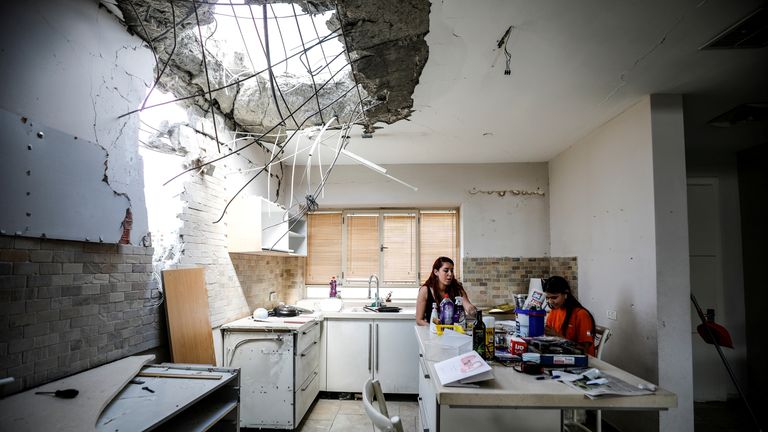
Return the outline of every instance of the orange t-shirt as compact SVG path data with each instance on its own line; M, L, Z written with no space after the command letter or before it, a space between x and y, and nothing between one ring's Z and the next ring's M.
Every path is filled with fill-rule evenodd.
M573 310L565 335L561 334L560 330L565 319L566 311L564 308L552 309L548 314L546 320L546 326L562 337L580 344L589 344L587 354L595 356L594 341L594 336L592 333L592 328L593 322L587 310L583 308L577 308Z

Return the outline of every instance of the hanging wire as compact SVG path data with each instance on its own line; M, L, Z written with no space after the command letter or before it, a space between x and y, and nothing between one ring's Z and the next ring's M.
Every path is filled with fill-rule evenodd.
M339 20L339 28L341 32L343 41L344 41L345 52L349 53L349 46L344 29L343 24L343 20L339 11L338 2L335 6L337 16ZM363 99L361 93L360 94L358 83L356 78L356 74L354 72L351 74L357 91L359 102L362 107ZM366 116L365 118L365 110L363 110L364 122L366 125L366 129L368 126L368 121Z
M143 21L139 15L136 9L132 0L129 0L129 4L134 13L136 19L139 23L145 35L146 40L147 40L153 54L155 62L155 70L157 70L159 63L155 49L151 39L149 36L148 32L144 25ZM157 79L159 80L159 76Z
M237 191L234 195L228 202L222 212L221 216L214 223L220 222L223 218L228 208L236 197L254 180L265 170L261 169ZM327 105L326 108L336 103L348 94L356 86L352 86L347 90ZM285 145L281 146L280 151L276 153L273 157L275 160L284 151L286 144L295 136L296 132L295 130L287 140ZM299 126L297 130L300 129L303 124L312 117L318 113L316 112L306 117ZM300 109L312 99L314 95L301 104L302 105L296 109ZM188 169L176 176L174 179L184 173L198 168L200 167L194 167L189 169ZM322 89L330 80L321 86L318 91ZM210 162L206 162L206 164L212 163L216 160ZM275 125L270 131L277 127ZM270 163L274 160L268 161ZM174 180L172 179L168 181Z
M320 108L320 101L318 96L317 86L315 81L314 76L309 68L307 68L307 71L310 75L313 87L315 91L315 95L318 109L321 123L325 123L323 116L322 110ZM298 17L296 16L295 5L291 2L291 7L294 14L294 18L296 23L298 32L302 45L303 52L306 53L308 52L304 42L300 26L298 21Z
M175 12L175 8L172 0L168 0L171 7L173 28L173 44L171 52L168 58L146 96L142 104L140 109L143 111L150 96L164 74L175 53L177 45L176 20Z
M206 94L198 92L191 95L186 96L163 102L148 106L142 109L137 109L130 111L118 116L118 119L130 115L143 111L145 109L149 109L194 98L199 96L203 96ZM217 88L211 90L211 92L219 91L241 83L253 78L267 71L267 69L263 69L243 78ZM330 39L338 29L336 29L317 43L310 47L310 49L325 42ZM301 54L301 52L297 52L289 57L278 62L272 65L281 64L288 61L288 60Z
M279 36L280 34L280 39L284 53L284 57L288 56L285 45L284 39L281 28L279 19L275 19L275 23L277 27L278 31ZM270 3L269 6L273 16L274 18L276 15L272 3ZM285 67L285 73L287 73L288 69L288 65L286 62ZM294 14L295 16L295 12L294 10ZM264 15L266 16L266 12Z
M511 54L508 50L507 46L511 33L515 26L510 25L501 38L497 42L497 48L500 49L503 47L506 59L506 64L504 72L504 75L511 75Z
M218 136L218 132L216 124L216 117L214 108L213 99L206 58L205 51L205 44L203 40L201 27L200 25L196 2L193 0L192 2L194 9L196 22L200 39L202 59L206 77L206 83L208 90L208 101L213 124L214 133L218 152L221 153L220 142Z

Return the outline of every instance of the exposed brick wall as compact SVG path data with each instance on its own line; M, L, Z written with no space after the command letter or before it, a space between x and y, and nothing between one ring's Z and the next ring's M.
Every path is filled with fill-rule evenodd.
M0 376L13 376L17 381L2 390L7 394L31 387L165 344L165 330L162 307L158 306L157 282L152 279L152 248L4 236L0 236L0 371Z
M505 303L514 303L513 294L528 293L529 282L531 278L544 278L556 274L566 277L571 284L574 294L577 288L577 257L560 258L540 257L471 257L463 259L463 272L462 281L473 303L482 306L490 306Z
M230 256L240 285L246 296L247 303L251 311L258 307L271 308L281 301L291 305L304 296L304 274L305 258L301 257L245 254L232 253ZM270 292L277 292L277 301L271 302L269 298Z

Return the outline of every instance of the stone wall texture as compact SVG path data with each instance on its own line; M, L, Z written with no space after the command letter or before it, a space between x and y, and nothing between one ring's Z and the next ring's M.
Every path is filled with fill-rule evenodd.
M544 278L554 275L560 275L566 278L571 284L572 292L577 293L577 257L472 257L463 259L463 274L461 278L471 300L474 304L482 306L491 306L506 303L514 303L514 294L524 294L528 292L530 278Z
M15 377L16 381L2 389L2 394L9 394L156 347L165 345L165 327L157 279L152 277L152 248L122 245L0 236L0 355L0 376Z

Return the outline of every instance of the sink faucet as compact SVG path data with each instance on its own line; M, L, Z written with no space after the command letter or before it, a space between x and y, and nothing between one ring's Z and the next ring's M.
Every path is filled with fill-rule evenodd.
M376 282L376 296L374 302L374 307L379 307L381 303L380 302L380 284L378 276L374 274L373 274L369 277L368 284L368 297L370 300L371 296L371 285L374 278L375 278Z

